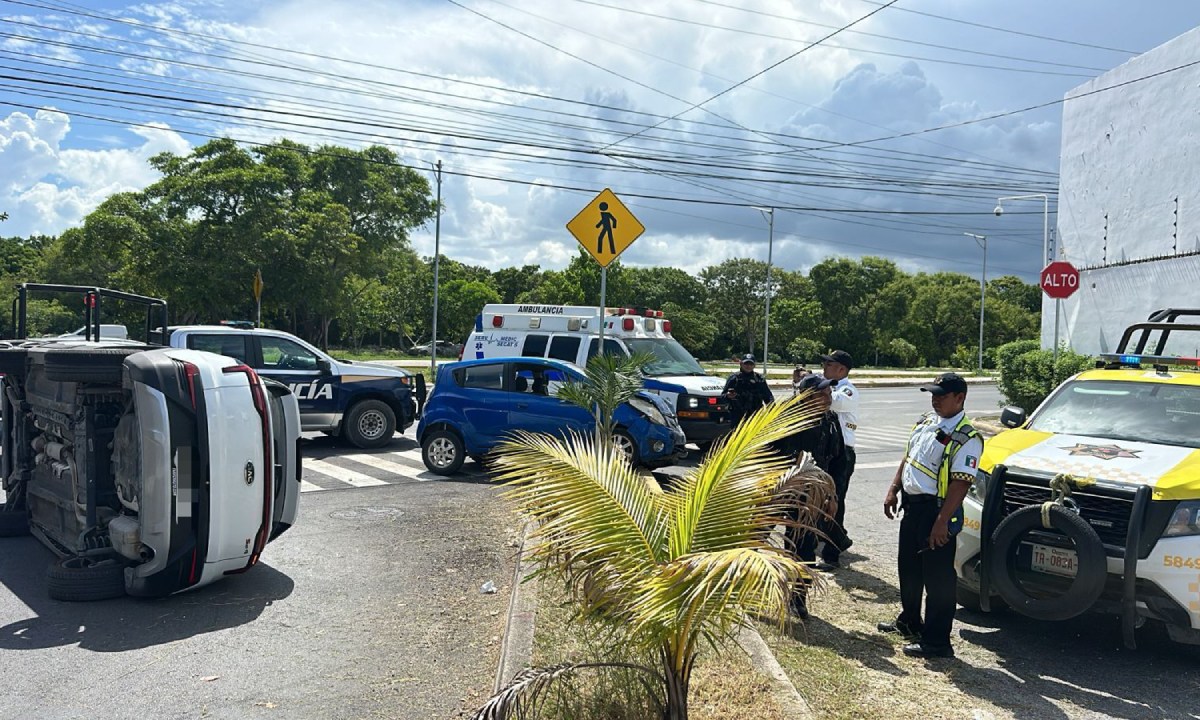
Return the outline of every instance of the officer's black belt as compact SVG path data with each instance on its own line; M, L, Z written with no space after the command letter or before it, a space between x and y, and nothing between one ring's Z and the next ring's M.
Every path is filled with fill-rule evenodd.
M904 491L902 500L904 505L936 504L939 499L936 495L920 493L921 494L911 494Z

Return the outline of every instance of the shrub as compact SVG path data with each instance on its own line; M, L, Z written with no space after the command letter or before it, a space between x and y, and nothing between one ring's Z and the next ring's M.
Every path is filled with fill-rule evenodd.
M978 349L965 346L959 345L951 355L950 359L950 363L953 367L962 368L975 368L978 363Z
M1076 353L1064 347L1059 350L1057 367L1054 362L1052 350L1035 349L1014 355L1001 362L999 387L1007 402L1031 412L1064 380L1081 371L1094 366L1094 357Z
M887 345L885 351L887 355L901 366L907 368L915 366L919 357L919 352L915 345L908 341L902 338L894 338Z
M803 364L816 362L825 351L824 346L817 341L807 338L797 338L787 345L787 354L793 363L799 363Z
M1027 339L1014 341L1000 345L994 348L985 349L985 363L990 355L994 367L1002 371L1006 364L1011 362L1014 357L1041 348L1040 341L1036 339Z

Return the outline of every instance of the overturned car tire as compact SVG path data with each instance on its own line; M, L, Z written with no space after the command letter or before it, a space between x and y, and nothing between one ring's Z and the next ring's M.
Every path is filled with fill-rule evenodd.
M1103 592L1107 577L1107 560L1102 542L1093 528L1076 513L1057 505L1050 508L1049 516L1051 527L1072 541L1077 555L1077 571L1067 590L1060 595L1049 597L1032 596L1021 584L1017 576L1017 550L1024 536L1031 531L1042 529L1041 505L1033 505L1012 513L999 524L993 537L990 574L992 584L1003 600L1015 611L1035 619L1059 621L1076 617L1090 608Z
M48 593L52 599L71 602L84 602L116 598L125 596L124 564L113 558L94 559L81 556L71 556L51 566L47 569Z
M104 348L80 347L48 351L45 356L45 371L47 379L63 382L78 382L116 384L121 382L124 358L141 351L145 348Z

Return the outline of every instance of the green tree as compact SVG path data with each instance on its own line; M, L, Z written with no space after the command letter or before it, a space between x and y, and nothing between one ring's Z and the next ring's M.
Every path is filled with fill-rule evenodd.
M500 302L501 296L488 284L475 280L454 280L444 284L439 294L439 336L458 342L465 341L474 326L475 318L482 310L485 304Z
M706 300L705 285L698 279L680 269L671 267L661 267L639 268L625 268L623 272L632 304L653 309L665 309L669 305L687 308L703 308Z
M579 304L591 306L600 305L601 267L587 252L579 247L578 253L563 271L564 277L581 291L582 300ZM626 270L619 260L615 260L608 266L606 285L605 304L609 307L643 304L639 299L633 296L625 275Z
M658 666L637 666L662 689L665 720L687 720L691 670L702 644L728 644L747 617L766 616L784 624L793 583L809 577L809 570L788 551L769 542L774 525L788 522L780 490L803 491L801 525L810 525L832 484L820 471L789 472L790 460L774 452L770 445L813 423L820 412L801 397L767 406L744 421L668 494L653 491L620 454L591 438L521 434L500 446L494 462L522 514L539 524L532 556L554 575L562 579L578 606L578 620L600 624L614 635L614 644L659 657ZM493 697L474 717L506 717L519 703L534 701L545 684L575 668L556 667L528 673Z
M584 292L575 281L564 272L550 270L542 273L539 284L535 287L518 295L517 302L526 303L561 305L585 305Z
M709 313L720 320L719 326L730 328L730 339L733 345L743 348L742 352L754 352L758 340L762 338L765 317L766 263L746 258L734 258L704 269L700 275L707 292ZM779 283L779 273L774 273L772 277L772 295L777 294Z
M492 273L492 283L501 297L501 302L509 304L515 303L520 295L527 290L539 286L541 279L541 270L539 265L525 265L519 268L515 267L503 268Z
M829 329L825 339L830 348L844 349L856 357L866 357L876 349L877 311L882 305L879 291L903 275L892 261L877 257L867 256L857 260L838 258L826 260L813 266L808 275L813 285L816 299L821 305L825 323Z

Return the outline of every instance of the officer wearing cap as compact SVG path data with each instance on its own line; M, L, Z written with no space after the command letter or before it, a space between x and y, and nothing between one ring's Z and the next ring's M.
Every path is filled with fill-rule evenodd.
M755 372L755 359L753 354L745 354L741 359L739 372L728 377L723 393L729 402L731 427L736 428L743 419L774 400L773 396L763 376Z
M841 426L846 458L840 473L834 476L838 499L838 508L834 519L840 529L838 535L845 540L841 543L825 542L822 551L822 563L817 566L821 569L831 569L839 566L840 554L852 544L844 530L845 502L850 479L854 471L856 461L855 436L858 425L859 399L857 390L848 377L854 365L852 356L844 350L837 350L821 357L824 377L833 381L831 409L837 416Z
M950 636L956 607L954 562L956 546L954 537L963 525L962 500L974 481L983 447L982 437L969 423L964 408L968 388L964 378L954 373L944 373L920 390L930 393L933 412L927 414L913 427L903 461L897 471L884 501L884 515L890 519L896 517L898 501L903 511L899 535L898 564L902 610L895 622L878 624L879 631L900 634L913 642L903 647L904 654L925 658L954 656ZM921 604L923 592L925 596L925 615L922 621Z

